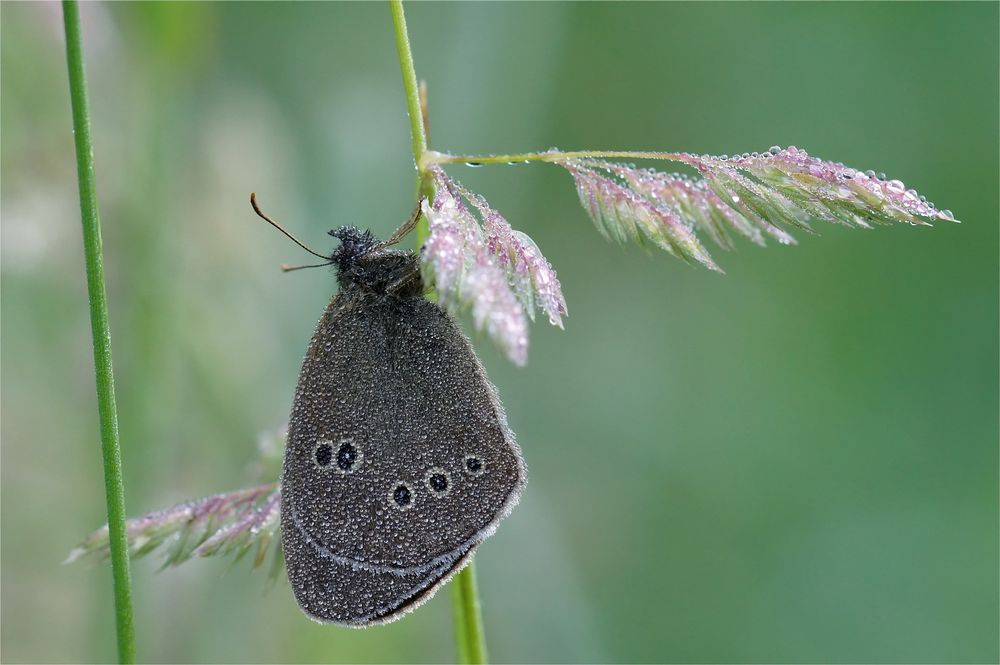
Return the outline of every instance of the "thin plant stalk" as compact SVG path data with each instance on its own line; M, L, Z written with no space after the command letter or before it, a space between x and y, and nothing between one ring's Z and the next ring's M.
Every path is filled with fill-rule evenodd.
M487 663L485 635L476 581L474 564L471 560L451 581L452 604L455 633L457 662L467 664ZM427 194L426 166L424 157L428 150L419 89L407 29L402 0L391 0L390 5L411 130L413 155L417 170L417 194ZM419 250L428 234L427 219L421 219L417 226L416 241Z
M451 594L456 647L456 656L459 663L475 664L488 662L485 640L485 634L477 588L474 561L470 560L468 564L455 578L451 584Z
M118 659L120 663L135 663L136 657L132 597L125 520L126 514L112 365L112 353L102 255L102 244L95 183L93 151L90 131L89 108L82 52L79 8L76 0L64 0L63 7L67 60L77 163L87 281L91 323L109 531L115 610Z
M397 49L411 130L412 151L417 172L416 188L418 197L422 194L430 194L425 189L424 167L422 163L423 156L427 151L427 137L419 86L416 76L414 63L409 41L405 15L401 0L391 0L390 5L393 21ZM427 220L420 219L416 228L416 243L418 250L429 235Z
M493 155L454 155L432 151L425 152L421 166L422 170L434 165L462 163L475 165L538 162L557 162L572 159L642 159L680 161L682 157L681 153L650 151L609 151L605 150L569 151L549 150L551 151Z

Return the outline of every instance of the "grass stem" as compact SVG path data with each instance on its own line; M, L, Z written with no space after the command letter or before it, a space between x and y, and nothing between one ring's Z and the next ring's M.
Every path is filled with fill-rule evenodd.
M101 440L104 470L115 610L118 659L120 663L134 663L136 658L132 597L125 523L125 503L113 376L111 341L103 265L101 233L95 182L93 148L90 131L89 108L82 50L79 8L76 0L64 0L63 7L67 60L77 163L85 259L91 322Z
M602 159L642 159L680 161L682 157L681 153L646 151L608 151L604 150L584 151L566 151L550 150L552 151L496 155L454 155L430 151L426 152L423 157L424 162L421 166L461 163L476 165L491 164L503 164L529 162L551 162L569 159L583 159L587 158Z
M451 582L451 591L457 662L467 664L482 664L488 662L485 640L485 636L475 572L475 562L471 560L468 564Z

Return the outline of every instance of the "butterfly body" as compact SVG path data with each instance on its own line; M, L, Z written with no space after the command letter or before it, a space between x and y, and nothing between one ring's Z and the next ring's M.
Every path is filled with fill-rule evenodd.
M336 264L340 288L324 312L307 349L295 395L282 474L281 541L293 590L302 610L318 621L358 626L391 621L421 603L466 562L474 549L515 505L525 484L525 469L498 398L470 344L454 320L436 304L426 299L415 254L386 249L369 234L348 227L331 232L343 241L330 260Z

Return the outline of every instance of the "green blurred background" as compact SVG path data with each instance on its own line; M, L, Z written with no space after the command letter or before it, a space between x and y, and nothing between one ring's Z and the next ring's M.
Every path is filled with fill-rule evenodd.
M862 232L826 227L794 248L715 250L724 278L661 255L606 244L590 226L566 173L545 165L449 169L534 238L559 272L571 313L564 332L536 324L527 368L513 368L483 339L478 345L524 450L532 476L523 502L477 557L491 655L496 661L993 661L998 660L998 4L415 4L407 7L418 72L430 84L431 147L461 153L597 147L733 153L794 144L814 154L901 178L964 222ZM83 9L129 514L247 484L258 434L286 419L302 352L335 283L326 270L281 275L278 264L310 259L251 214L246 194L309 242L324 246L330 226L358 222L385 236L409 213L414 191L409 135L388 8L381 4L140 4L84 4ZM103 661L114 657L110 570L104 566L59 566L71 546L106 519L59 5L2 3L2 657L3 661ZM147 661L438 661L453 658L448 592L390 627L356 631L315 625L298 612L285 580L269 591L266 577L211 559L157 574L155 559L133 564L139 653Z

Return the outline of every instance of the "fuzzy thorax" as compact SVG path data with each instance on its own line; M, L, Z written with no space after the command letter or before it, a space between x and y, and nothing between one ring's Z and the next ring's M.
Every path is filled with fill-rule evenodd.
M342 243L333 252L330 258L336 267L338 283L343 290L358 289L401 297L421 296L424 290L417 257L413 252L386 249L385 245L368 230L362 230L353 226L343 226L329 231L329 235L339 239Z

